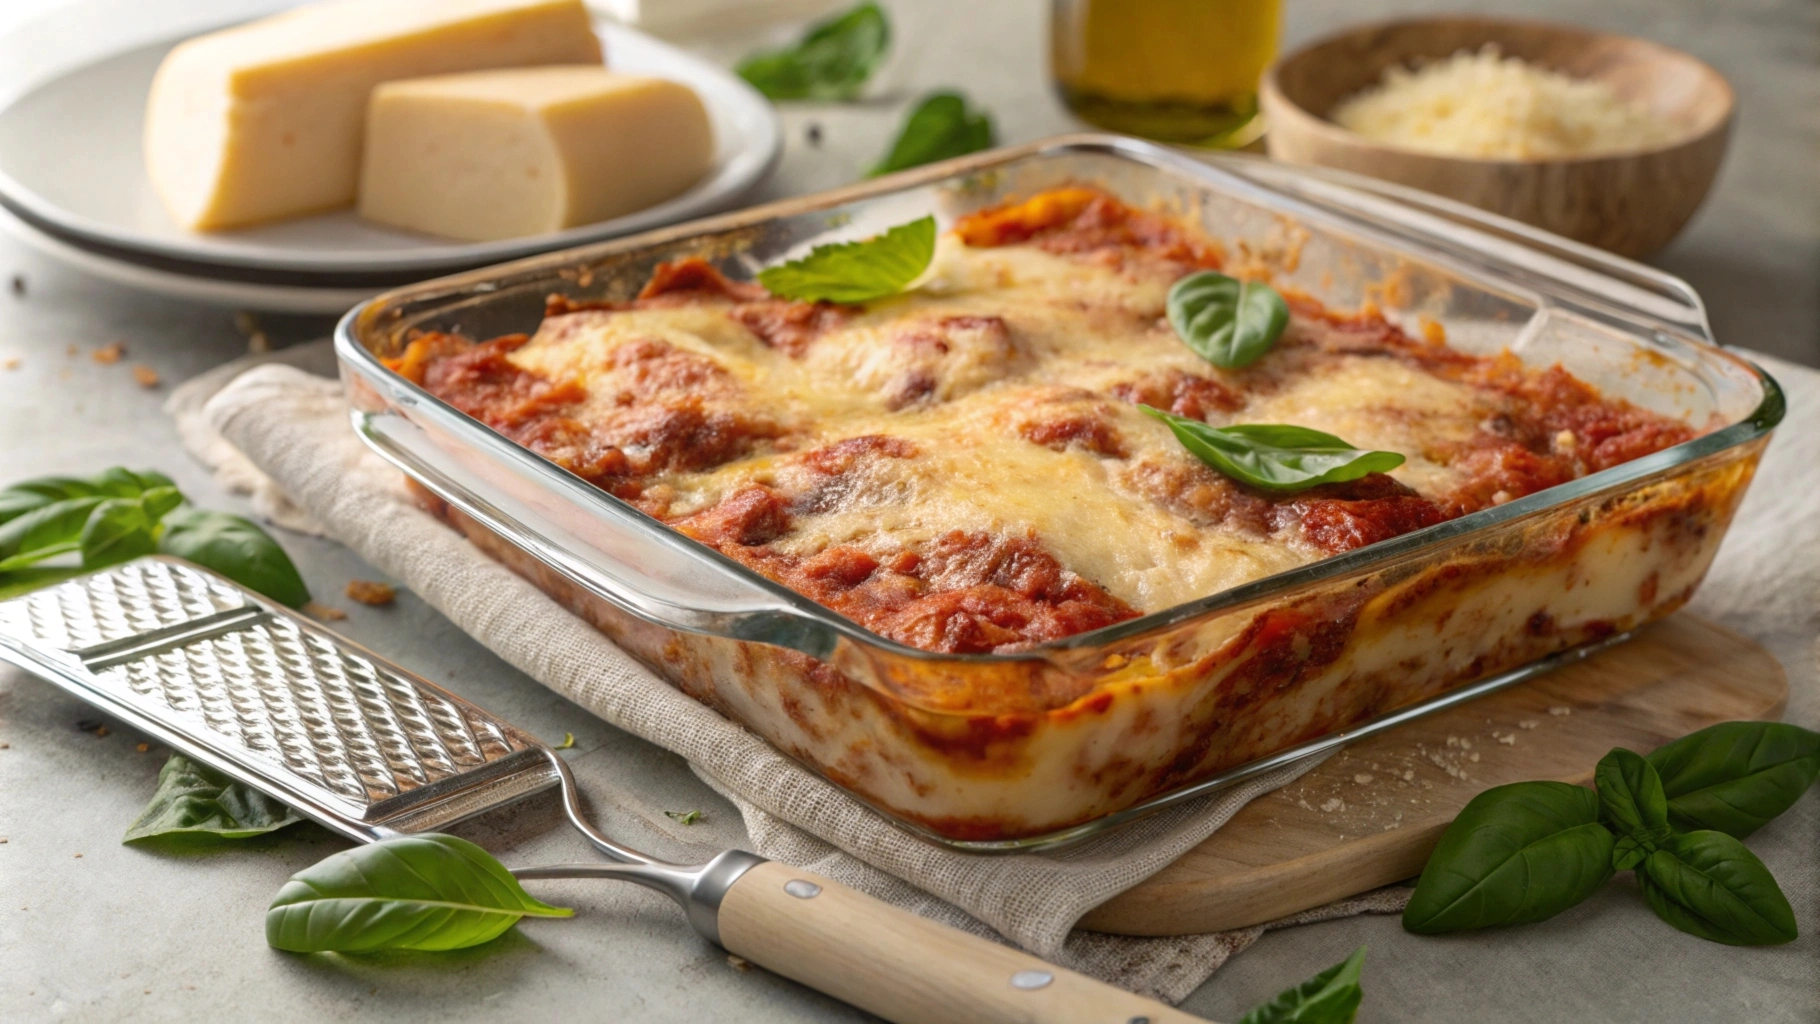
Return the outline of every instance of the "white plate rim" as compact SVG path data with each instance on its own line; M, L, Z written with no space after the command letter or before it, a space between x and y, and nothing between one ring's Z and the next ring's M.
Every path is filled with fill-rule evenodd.
M220 307L282 313L338 315L385 290L385 286L361 287L314 287L244 282L182 274L121 260L78 248L24 221L6 209L0 207L0 230L41 255L74 270L119 286L171 298Z
M782 126L775 107L752 87L722 67L629 27L597 19L595 25L610 53L616 40L661 52L665 59L717 81L720 88L738 97L744 107L741 116L757 115L763 124L759 148L745 150L682 196L620 218L527 238L481 243L460 243L381 254L335 251L246 250L230 256L112 227L66 211L0 170L0 206L39 232L92 250L97 248L117 254L99 257L127 263L136 254L200 271L221 268L288 275L330 274L340 287L362 274L427 276L486 265L629 234L702 216L731 206L770 175L782 157ZM0 113L47 84L145 43L141 42L94 56L5 97ZM104 1L72 5L51 16L79 15L84 8L112 6Z

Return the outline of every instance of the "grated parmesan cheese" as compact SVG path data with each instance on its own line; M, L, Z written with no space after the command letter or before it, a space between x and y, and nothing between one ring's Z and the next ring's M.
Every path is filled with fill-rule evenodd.
M1344 100L1333 112L1333 120L1342 127L1375 140L1408 148L1449 155L1488 158L1557 158L1650 147L1670 142L1679 134L1674 125L1624 99L1603 82L1577 79L1502 55L1494 43L1475 52L1463 50L1444 60L1424 62L1412 69L1395 65L1387 70L1381 83Z

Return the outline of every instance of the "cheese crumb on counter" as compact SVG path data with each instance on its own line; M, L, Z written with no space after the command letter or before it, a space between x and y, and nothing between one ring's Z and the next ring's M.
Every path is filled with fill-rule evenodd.
M1622 98L1607 83L1575 78L1504 55L1490 43L1476 52L1462 50L1445 59L1387 68L1381 83L1347 98L1334 109L1331 119L1342 127L1379 142L1444 155L1499 159L1546 159L1642 149L1671 143L1681 133L1675 125Z
M356 197L367 103L374 86L390 80L499 67L601 62L601 49L581 0L339 0L302 7L180 43L163 61L152 83L146 114L144 151L149 177L175 222L191 230L220 230L348 206Z
M541 234L624 215L678 196L697 182L712 165L714 142L706 109L693 90L671 81L612 73L596 65L486 71L395 82L377 88L371 102L359 195L359 212L368 219L432 234L481 241Z

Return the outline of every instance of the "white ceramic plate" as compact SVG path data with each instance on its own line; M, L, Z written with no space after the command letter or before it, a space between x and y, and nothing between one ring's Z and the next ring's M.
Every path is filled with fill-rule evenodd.
M679 80L694 89L707 105L717 138L716 164L705 179L679 198L624 217L541 236L485 243L458 242L381 227L344 211L233 232L197 233L181 229L166 215L142 169L141 136L144 103L152 74L172 44L193 34L294 6L284 0L189 0L175 4L128 0L81 0L0 38L0 204L39 231L113 260L143 263L165 272L206 276L217 271L244 282L349 286L403 281L640 231L724 209L771 171L780 153L781 137L775 110L761 95L726 70L636 31L608 23L597 24L611 68ZM46 58L46 48L61 48L64 59Z
M385 289L377 286L346 288L301 286L245 282L206 276L182 274L112 258L79 248L35 228L0 207L0 230L41 254L74 270L132 289L186 301L241 310L267 312L338 315Z

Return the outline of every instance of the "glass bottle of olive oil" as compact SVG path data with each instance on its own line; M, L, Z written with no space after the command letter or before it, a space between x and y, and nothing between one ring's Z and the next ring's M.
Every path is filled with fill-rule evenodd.
M1261 74L1277 54L1281 19L1281 0L1052 0L1051 45L1052 73L1064 103L1079 117L1099 127L1173 143L1231 148L1246 146L1262 133L1256 94Z

